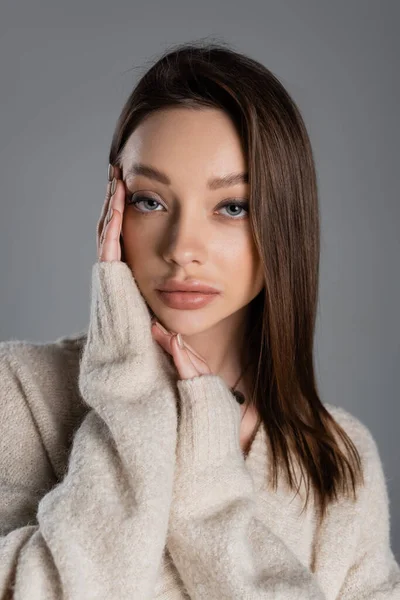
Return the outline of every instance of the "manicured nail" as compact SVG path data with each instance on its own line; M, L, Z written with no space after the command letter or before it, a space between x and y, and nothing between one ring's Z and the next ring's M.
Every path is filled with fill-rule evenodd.
M111 182L114 176L114 169L113 165L109 164L108 167L107 178L108 176L108 181Z
M167 334L169 333L157 320L155 323L156 325L163 333Z
M176 339L177 337L178 344L180 348L184 348L184 345L183 340L180 333L176 334Z
M114 177L112 181L110 193L112 194L110 195L114 195L116 189L117 183L117 181L115 177Z

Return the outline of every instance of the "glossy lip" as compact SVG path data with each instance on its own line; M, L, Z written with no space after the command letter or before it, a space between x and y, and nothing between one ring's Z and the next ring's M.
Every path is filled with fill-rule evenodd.
M157 292L164 304L173 309L192 310L202 308L214 300L220 293L206 293L184 292L172 292L157 290Z
M170 279L165 281L165 283L158 288L157 287L158 291L173 292L195 292L205 294L216 294L221 292L214 287L206 284L198 280L190 279L192 280L181 281L174 279Z

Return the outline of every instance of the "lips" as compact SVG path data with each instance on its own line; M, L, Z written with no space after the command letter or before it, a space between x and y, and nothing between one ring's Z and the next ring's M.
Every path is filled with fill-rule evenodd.
M192 280L180 281L171 279L167 281L157 289L160 291L167 292L192 292L204 294L215 294L221 292L218 289L203 282L199 280Z
M171 292L156 290L164 304L170 308L185 310L192 310L202 308L211 302L219 296L219 293L176 292Z

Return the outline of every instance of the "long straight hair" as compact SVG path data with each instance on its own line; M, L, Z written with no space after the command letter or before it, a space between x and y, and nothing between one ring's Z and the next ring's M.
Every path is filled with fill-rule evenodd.
M207 107L222 109L230 116L240 136L248 166L250 194L249 213L252 232L264 270L265 286L248 306L246 346L243 350L242 365L250 361L252 387L250 402L256 408L266 432L272 460L272 484L277 489L279 471L283 474L292 491L298 483L293 465L296 460L306 485L307 495L304 509L309 503L310 481L316 506L322 519L329 503L343 495L356 497L356 485L364 482L360 456L352 440L323 405L318 394L313 362L313 346L318 296L320 245L320 223L315 165L310 141L301 115L298 108L276 76L259 62L234 50L226 44L200 41L171 47L145 72L126 101L116 125L109 154L109 163L119 165L121 152L128 138L145 117L160 109L173 106L201 109Z

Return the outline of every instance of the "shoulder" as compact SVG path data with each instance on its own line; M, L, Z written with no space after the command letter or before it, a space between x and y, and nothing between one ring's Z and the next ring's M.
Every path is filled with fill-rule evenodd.
M325 407L336 421L350 438L359 452L363 468L364 476L366 479L366 483L371 482L371 479L383 479L383 468L379 450L377 443L369 427L360 419L342 407L324 403Z
M80 360L86 337L84 333L61 337L54 341L42 343L18 340L9 340L0 342L0 367L3 381L7 381L11 385L18 385L20 390L24 392L27 402L34 401L36 396L41 394L49 407L52 402L61 402L62 397L65 401L69 398L77 400L77 384Z
M327 409L335 420L346 432L351 438L354 443L360 447L360 449L367 450L376 445L375 440L371 431L365 423L359 418L342 407L327 403L324 403L325 408Z
M390 509L390 500L387 479L376 441L369 428L359 419L342 408L325 404L325 406L350 437L359 451L363 468L364 484L358 494L358 502L352 508L350 512L343 510L343 505L339 504L339 513L334 506L331 516L334 530L341 519L341 515L345 514L347 524L351 524L350 531L358 532L355 538L358 544L353 566L350 571L354 577L350 577L348 589L353 588L352 582L370 572L380 573L379 578L382 582L378 587L382 590L387 587L387 583L393 579L392 590L396 585L400 572L391 550L390 527L391 522ZM341 530L343 539L346 525ZM344 507L350 508L346 501ZM375 565L379 565L378 572Z
M86 338L86 332L81 332L68 336L64 336L49 342L36 342L13 339L5 341L0 341L0 360L3 367L6 365L11 369L25 366L26 370L39 367L59 366L61 371L65 371L65 367L72 366L80 359L81 354Z
M8 415L18 414L17 405L25 412L29 413L35 427L43 442L56 473L61 476L64 470L68 451L74 431L88 409L79 393L78 380L80 359L86 339L86 332L82 332L72 335L61 337L53 341L43 343L13 339L0 342L0 378L2 383L1 398L1 413Z

